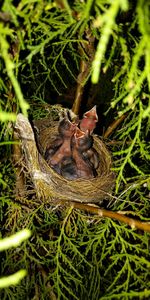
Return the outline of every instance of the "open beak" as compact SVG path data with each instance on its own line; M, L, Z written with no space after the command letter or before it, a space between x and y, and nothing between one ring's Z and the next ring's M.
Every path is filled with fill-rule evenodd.
M76 140L77 140L84 137L85 136L85 132L84 132L77 127L76 126L76 130L74 135Z
M98 116L96 110L96 104L92 109L84 113L83 117L86 118L92 119L96 122L98 122Z

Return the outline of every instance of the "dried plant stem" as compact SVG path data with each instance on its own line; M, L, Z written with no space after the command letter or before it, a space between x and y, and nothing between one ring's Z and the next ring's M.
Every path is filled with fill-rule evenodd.
M112 133L118 126L126 117L126 114L123 115L118 118L119 119L114 120L110 126L108 127L103 136L104 139L108 138Z
M91 66L93 59L95 51L94 46L94 38L91 33L89 29L86 32L87 43L81 43L81 45L79 47L79 54L80 54L82 58L80 62L80 70L79 74L77 78L77 86L76 90L75 99L72 107L72 111L77 115L79 114L80 107L83 95L84 87L90 74L91 68ZM87 59L84 58L87 56Z
M130 141L120 141L112 140L104 143L109 146L110 145L114 146L112 145L116 146L114 145L120 145L124 144L131 145L132 142Z
M103 217L107 217L113 219L115 219L122 222L127 224L133 229L141 229L139 230L150 232L150 223L146 222L142 222L134 219L132 218L127 217L123 215L123 212L119 213L120 212L115 212L108 210L102 209L91 205L80 203L75 202L73 201L69 201L71 202L67 202L67 205L70 205L77 209L83 210L89 212L93 214L96 214L103 218ZM62 201L59 203L63 205L66 204L66 202L62 200Z
M86 62L82 60L80 63L80 72L77 78L77 86L76 90L75 99L72 107L72 111L77 115L79 114L79 111L82 99L84 87L84 82L83 84L85 77L87 68L87 64Z

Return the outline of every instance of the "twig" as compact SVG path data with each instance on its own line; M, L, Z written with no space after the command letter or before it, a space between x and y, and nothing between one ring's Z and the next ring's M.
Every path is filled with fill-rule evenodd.
M105 142L106 145L113 145L111 146L116 145L120 145L125 144L129 145L133 142L131 141L121 141L111 140L113 141Z
M73 206L73 208L79 209L95 214L99 215L101 217L106 217L120 221L127 224L133 229L139 229L145 231L150 232L150 223L146 222L142 222L125 216L121 213L103 209L90 205L76 202L72 201L69 202L61 200L60 204L63 205L67 203L68 206L68 204Z
M83 95L84 90L84 86L89 76L91 68L91 66L94 56L95 51L94 46L94 38L89 28L86 32L87 43L81 43L81 45L79 47L79 52L82 58L84 59L81 59L80 64L80 70L79 74L77 78L77 86L76 90L75 99L72 107L72 111L77 115L79 114L79 111ZM87 56L87 60L85 60L85 55Z
M123 115L117 119L113 121L111 125L107 128L103 136L104 139L108 138L112 133L118 126L126 117L128 115L125 114Z
M77 86L76 90L75 99L72 107L72 111L77 115L79 114L79 111L82 99L84 87L84 81L86 73L87 65L87 63L86 62L82 60L80 63L80 72L77 78Z

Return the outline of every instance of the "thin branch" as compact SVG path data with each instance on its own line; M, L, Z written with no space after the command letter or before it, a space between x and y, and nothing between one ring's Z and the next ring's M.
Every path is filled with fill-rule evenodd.
M79 47L79 53L81 56L80 66L80 70L79 74L77 78L77 86L76 90L75 99L72 107L72 111L77 115L79 114L80 107L83 95L84 89L85 84L90 74L92 61L93 61L95 51L94 46L94 38L89 29L86 32L87 43L81 43L81 45ZM85 59L85 56L87 56L87 59Z
M128 115L125 114L123 115L117 119L113 121L111 125L107 128L103 136L104 139L108 138L112 133L120 124L126 117Z
M95 214L99 215L101 217L107 217L113 219L115 219L129 225L132 229L141 229L139 230L150 232L150 223L146 222L142 222L138 220L136 220L132 218L127 217L123 215L123 212L115 212L108 210L102 209L95 206L90 205L76 202L72 201L69 202L61 200L60 204L63 205L67 204L66 203L70 205L74 208L82 210Z
M112 140L108 142L105 142L105 144L109 146L110 144L110 146L113 145L111 146L115 145L113 146L118 145L123 145L124 144L131 145L132 142L130 141L120 141Z

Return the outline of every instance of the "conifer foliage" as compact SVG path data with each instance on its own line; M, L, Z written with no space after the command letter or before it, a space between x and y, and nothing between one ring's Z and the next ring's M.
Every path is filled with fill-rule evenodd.
M129 226L111 218L104 218L66 205L57 207L48 202L42 202L36 195L29 177L26 182L26 193L20 196L18 190L24 185L23 178L16 188L16 178L22 173L22 169L17 170L13 155L18 144L15 140L13 128L17 113L21 112L32 119L41 119L52 114L54 120L58 116L57 112L59 105L65 103L69 108L73 106L73 101L81 67L81 60L88 64L88 71L82 83L85 88L85 99L92 91L94 98L90 95L86 103L87 107L92 103L97 105L104 123L97 125L97 133L105 131L103 137L112 154L113 160L113 170L116 175L116 183L111 200L105 199L100 204L103 208L115 211L143 222L150 222L150 176L149 172L150 148L149 138L150 112L150 8L149 1L141 0L134 1L130 0L79 0L71 1L33 0L27 1L3 0L0 6L0 67L1 71L0 84L0 203L1 237L7 237L25 228L31 229L31 237L20 245L1 252L1 277L8 276L22 269L27 270L27 275L17 284L11 284L6 288L0 290L0 299L6 300L37 299L67 300L72 299L79 300L86 299L94 300L123 299L150 299L150 272L149 233ZM107 128L110 124L111 131L107 137ZM81 101L81 108L84 112L85 100L83 98L83 107ZM23 170L27 173L26 166L22 166ZM89 42L93 37L93 47Z

